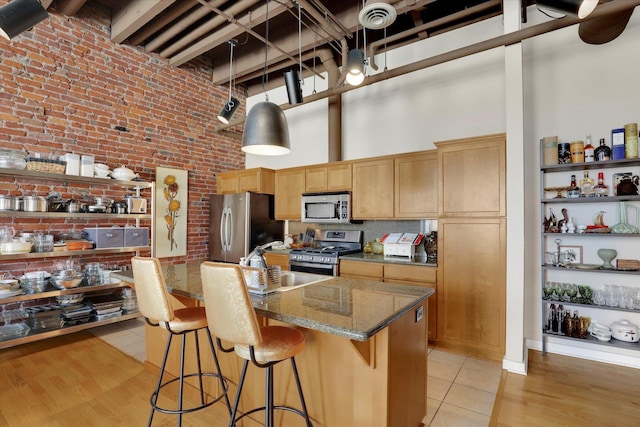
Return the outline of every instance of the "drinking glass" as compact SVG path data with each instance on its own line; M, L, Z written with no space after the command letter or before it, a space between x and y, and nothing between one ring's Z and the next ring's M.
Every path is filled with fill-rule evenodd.
M565 289L566 294L567 296L567 300L571 302L576 302L577 298L576 297L578 292L577 285L568 283Z
M544 285L543 290L544 295L544 299L547 300L551 299L552 294L554 293L555 289L550 281L546 281Z

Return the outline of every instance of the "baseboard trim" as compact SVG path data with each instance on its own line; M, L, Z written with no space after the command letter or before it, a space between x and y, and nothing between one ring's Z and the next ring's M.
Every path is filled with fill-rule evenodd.
M551 336L546 343L546 351L549 353L557 354L616 365L635 368L640 368L640 351L636 350L629 350L612 347L599 346L598 344L581 343L578 341L571 341L571 345L567 345L559 342L554 342ZM542 351L542 340L527 339L526 344L528 349Z

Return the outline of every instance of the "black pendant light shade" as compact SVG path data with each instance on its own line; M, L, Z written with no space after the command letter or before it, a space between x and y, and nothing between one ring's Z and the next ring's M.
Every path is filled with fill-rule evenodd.
M31 28L48 17L48 13L43 7L38 0L14 0L0 8L0 36L10 40L25 31Z
M578 16L578 18L583 19L590 15L598 4L599 0L537 0L537 5L550 8L555 11L567 14Z
M250 154L271 156L288 154L290 151L290 147L288 127L285 115L278 105L265 100L255 105L248 113L244 128L242 144L242 151Z
M303 102L302 89L301 89L299 73L297 70L290 70L284 73L285 82L288 96L289 104L293 105L298 104Z
M232 117L241 104L239 100L232 96L225 104L217 117L220 122L227 124L229 123Z

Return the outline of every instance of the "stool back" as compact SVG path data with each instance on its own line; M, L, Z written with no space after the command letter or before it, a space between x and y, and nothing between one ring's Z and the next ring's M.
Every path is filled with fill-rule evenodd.
M169 322L174 318L173 309L169 300L166 285L159 260L152 257L142 257L136 256L131 259L137 299L139 310L144 317L151 320L159 322Z
M212 262L202 262L201 267L201 278L207 318L209 327L213 334L222 340L237 344L257 346L262 340L259 323L246 286L242 270L238 265Z

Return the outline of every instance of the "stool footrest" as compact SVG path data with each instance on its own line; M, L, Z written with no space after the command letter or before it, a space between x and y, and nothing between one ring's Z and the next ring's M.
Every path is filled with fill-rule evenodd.
M155 391L150 397L150 402L153 409L166 414L183 414L193 412L210 406L216 403L226 396L228 391L228 382L226 378L222 377L222 380L224 384L224 389L220 395L211 401L196 407L184 408L182 410L176 409L171 409L160 407L153 400L157 400L157 396L164 387L180 380L181 378L177 377L163 383L162 383L157 393ZM199 377L197 376L220 378L219 374L213 373L201 373L200 375L197 373L185 374L182 378L186 379L192 377Z
M285 410L296 414L304 418L305 418L305 414L300 410L296 408L288 406L282 405L274 405L274 410ZM266 406L254 408L248 411L237 417L234 421L234 425L240 420L245 417L256 412L263 411L267 410Z

